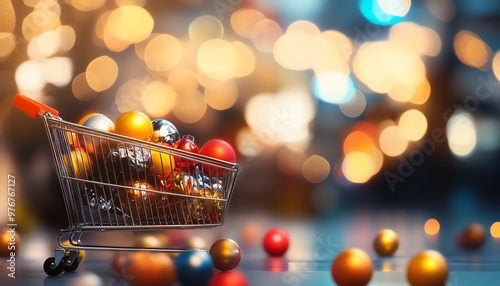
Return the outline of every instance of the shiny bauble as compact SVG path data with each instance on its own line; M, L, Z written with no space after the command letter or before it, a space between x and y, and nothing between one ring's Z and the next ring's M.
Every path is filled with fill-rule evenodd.
M174 148L193 153L198 154L199 150L198 146L194 143L195 138L190 135L184 135L181 139L175 142L173 146ZM181 156L175 156L175 166L180 169L185 171L189 171L193 170L198 163L194 160L185 158Z
M19 247L21 244L20 238L17 232L17 231L11 229L11 228L6 227L0 229L0 257L5 258L10 258L12 253L17 254L19 253ZM16 255L15 259L19 258Z
M230 271L226 272L218 272L213 275L208 285L209 286L248 286L250 285L246 277L242 272L238 271Z
M416 255L411 258L408 264L406 273L409 284L413 286L445 286L448 278L448 266L446 260L442 254L434 250L427 250L416 254Z
M289 245L289 236L287 232L283 229L279 228L273 228L268 230L264 237L262 242L264 250L268 255L273 256L281 256L285 254L288 249Z
M231 239L224 238L220 239L213 243L209 251L210 256L212 257L213 263L215 268L221 271L228 271L233 269L238 266L241 259L241 251L239 245L235 241Z
M159 143L157 142L162 142L166 143L171 146L181 138L177 128L170 121L163 119L156 119L151 121L153 127L152 142Z
M68 154L64 154L62 160L65 168L67 172L70 177L75 177L81 179L88 179L91 175L93 171L92 166L93 168L93 161L84 148L76 148Z
M151 121L147 115L142 112L138 111L128 111L121 114L115 121L115 133L126 136L142 140L149 140L153 133L153 127Z
M80 120L78 124L95 129L106 132L114 132L114 122L106 116L102 114L98 113L92 113L85 116ZM103 149L106 149L108 145L108 140L101 139L94 136L84 135L80 135L80 144L91 154L101 154Z
M164 152L160 152L153 150L151 152L151 158L152 164L150 168L150 171L152 174L160 176L162 178L169 178L172 172L175 167L174 158L173 156L169 154ZM162 144L168 144L166 143L159 143Z
M367 285L371 279L373 274L373 263L367 253L360 249L354 248L349 248L339 253L334 259L331 268L331 274L334 281L339 285Z
M485 241L486 237L486 230L480 223L474 223L469 225L460 232L457 237L457 243L460 248L466 250L476 250L482 247Z
M80 193L83 205L88 206L93 209L97 209L105 211L112 210L113 206L113 199L116 194L116 187L108 187L103 185L93 184L88 184L83 187L85 188L80 189ZM99 179L94 178L95 181Z
M143 174L151 165L151 153L148 149L135 146L121 144L121 145L108 151L106 155L106 167L109 174L109 178L112 182L121 178L130 179L131 176L138 173Z
M399 240L397 234L393 230L389 229L383 229L378 231L375 236L372 243L374 251L380 256L385 257L392 256L397 251L399 244Z
M177 271L174 263L171 258L163 253L157 253L142 251L135 252L132 252L127 255L127 259L121 271L121 278L134 286L153 285L162 285L167 286L174 285L177 279Z
M177 272L178 280L182 286L194 286L207 285L210 280L213 273L213 265L212 258L205 251L199 251L193 250L191 251L182 252L174 261L176 266Z
M165 195L151 191L155 191L164 192L163 187L161 183L151 178L146 179L135 179L127 182L126 186L133 188L120 188L118 191L122 210L126 215L130 216L132 220L139 221L152 220L157 214L156 208L162 209L165 199Z
M224 203L219 200L224 198L220 194L208 189L199 189L197 196L201 198L191 200L191 202L189 205L189 212L194 223L198 223L209 224L207 223L217 224L222 222L222 211L224 208Z
M200 150L200 154L208 157L232 163L236 163L236 154L232 146L227 142L223 140L217 139L212 139L203 145ZM221 177L227 174L228 171L209 164L204 164L203 169L209 177Z
M78 123L78 124L95 129L107 132L113 132L115 127L114 123L111 119L104 115L99 113L92 113L83 117Z

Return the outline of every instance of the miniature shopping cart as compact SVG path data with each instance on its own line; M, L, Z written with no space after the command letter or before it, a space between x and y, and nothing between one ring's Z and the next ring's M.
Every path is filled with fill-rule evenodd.
M11 104L33 118L41 117L46 130L62 192L70 228L61 230L58 240L59 246L55 251L55 256L47 259L43 267L47 275L54 276L77 269L79 251L88 250L132 251L143 249L135 247L91 245L82 243L82 235L94 232L121 231L146 231L175 228L177 229L215 227L223 224L238 172L238 164L227 162L144 140L140 140L64 121L58 115L58 111L21 95L16 95ZM147 248L148 251L181 252L187 249L161 248Z

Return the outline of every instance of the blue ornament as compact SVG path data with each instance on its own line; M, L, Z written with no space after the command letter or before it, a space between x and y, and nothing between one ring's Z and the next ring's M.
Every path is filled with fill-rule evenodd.
M208 285L213 273L214 269L212 259L209 254L204 251L193 250L181 253L175 260L175 264L177 269L178 280L182 286L199 286Z

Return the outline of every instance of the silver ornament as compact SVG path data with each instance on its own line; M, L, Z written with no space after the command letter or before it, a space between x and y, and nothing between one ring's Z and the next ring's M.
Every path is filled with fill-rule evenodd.
M156 143L160 142L164 142L172 145L180 139L180 135L177 129L170 121L163 119L156 119L151 121L153 129L152 141Z

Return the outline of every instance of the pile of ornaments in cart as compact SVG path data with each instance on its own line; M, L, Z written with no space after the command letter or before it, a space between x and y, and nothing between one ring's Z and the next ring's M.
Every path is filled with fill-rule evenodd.
M191 135L180 135L177 129L170 121L163 119L151 119L145 114L139 111L128 111L121 114L114 122L105 115L98 113L92 113L83 117L77 124L107 132L94 134L85 131L67 131L67 139L72 151L63 155L62 162L68 174L77 183L83 205L83 215L87 225L107 224L112 225L143 225L168 225L221 224L231 182L231 166L236 164L236 153L229 143L220 139L211 139L199 148ZM113 133L129 137L104 136Z

